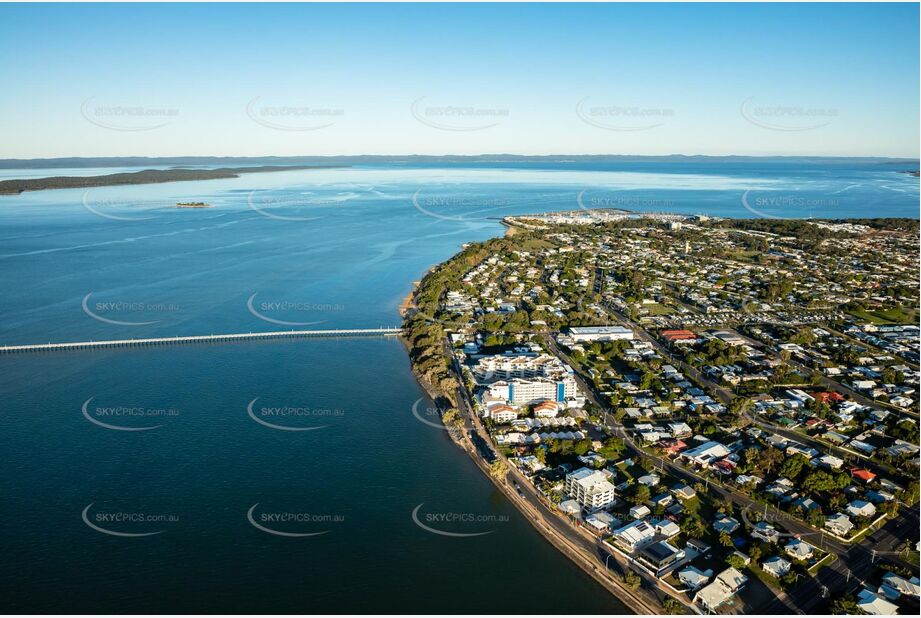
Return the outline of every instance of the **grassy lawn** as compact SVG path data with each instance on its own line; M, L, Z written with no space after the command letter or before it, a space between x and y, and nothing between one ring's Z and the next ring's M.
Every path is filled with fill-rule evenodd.
M550 248L554 245L547 241L539 239L530 239L520 243L524 250L532 251Z
M647 312L648 310L648 315L652 316L669 315L674 313L674 309L668 306L657 303L652 304L641 305Z
M758 251L737 250L727 252L727 258L734 259L740 261L751 261L754 256L759 255Z
M631 482L634 480L634 476L629 472L628 467L624 462L620 462L616 467L623 473L626 478L626 480Z
M837 558L836 554L832 553L827 553L823 558L807 569L807 572L814 575L822 568L829 565L834 562Z
M849 539L849 543L858 543L864 540L868 536L882 527L888 522L888 519L884 519L874 525L872 525L867 527Z
M770 588L776 590L783 590L781 583L777 578L763 570L753 562L745 569L752 574L763 583Z
M699 513L701 509L701 502L699 497L695 495L695 497L688 500L683 500L681 501L687 512L692 513ZM711 511L708 515L712 513L712 508Z
M877 324L914 324L918 322L919 312L915 309L899 307L894 307L889 309L871 310L853 310L848 313L858 318Z

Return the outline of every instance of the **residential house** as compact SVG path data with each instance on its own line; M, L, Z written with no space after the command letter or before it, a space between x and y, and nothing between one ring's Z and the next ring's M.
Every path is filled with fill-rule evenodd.
M632 518L639 520L649 516L651 514L651 510L645 505L637 505L630 508L629 513Z
M689 590L694 591L707 584L711 578L713 573L710 568L705 571L701 571L694 566L688 566L677 573L677 577L681 583L685 585Z
M614 531L613 536L613 541L619 546L629 552L633 552L652 542L656 537L656 532L654 527L646 521L638 520L630 523Z
M813 557L814 553L814 547L800 539L791 539L784 549L787 554L797 560L807 561Z
M872 503L862 500L854 500L845 509L848 514L854 517L859 517L872 518L876 512L876 508Z
M777 578L781 578L789 572L792 566L790 562L779 556L776 556L762 562L762 569L767 573Z
M720 459L730 454L730 450L724 445L718 442L713 441L709 441L697 447L683 451L680 456L685 459L702 466L709 466L712 462Z
M888 571L883 578L883 583L903 595L917 597L921 594L921 588L918 576L907 579L894 573Z
M827 517L825 521L825 527L835 534L841 537L847 537L853 529L854 525L847 515L839 512L832 516Z
M620 520L606 511L598 511L586 517L585 521L587 525L600 533L605 533L609 532L616 527L620 525Z
M777 543L780 537L779 533L773 525L764 521L756 523L752 528L751 535L754 538L763 540L769 543Z
M653 570L657 577L670 567L685 557L685 552L677 548L666 541L660 541L649 544L640 551L641 561L645 563Z
M675 486L670 489L671 493L677 498L683 500L688 500L693 499L696 495L696 491L690 486L685 484L681 484Z
M898 613L898 606L886 600L869 590L865 589L858 594L857 606L860 611L866 614L875 615L894 615Z
M714 612L719 608L732 600L735 595L741 590L748 581L747 577L734 568L730 567L717 576L713 582L702 588L694 595L693 602L708 611Z
M657 522L655 525L657 533L666 538L671 538L680 534L681 530L678 524L668 519L664 519Z
M849 471L853 477L866 483L870 483L876 478L876 474L868 470L853 467Z
M737 519L721 514L720 514L714 522L713 527L717 533L724 533L731 534L739 528L740 524Z

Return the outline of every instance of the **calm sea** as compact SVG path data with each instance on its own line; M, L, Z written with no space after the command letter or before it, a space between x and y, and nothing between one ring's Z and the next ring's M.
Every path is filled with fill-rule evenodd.
M402 346L395 339L328 339L0 356L4 560L0 566L0 599L6 612L404 612L619 613L624 607L542 540L438 428L426 424L429 403L413 380ZM449 257L464 243L502 234L499 218L507 214L604 207L748 217L918 216L918 180L884 164L751 163L640 165L557 164L404 167L399 165L247 175L231 180L40 192L0 197L0 344L316 328L398 325L397 305L428 267ZM210 209L178 209L176 202L208 202ZM2 177L39 176L4 169ZM416 523L456 535L434 534Z

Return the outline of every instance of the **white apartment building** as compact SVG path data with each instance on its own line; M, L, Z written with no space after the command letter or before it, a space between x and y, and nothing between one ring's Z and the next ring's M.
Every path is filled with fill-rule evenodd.
M603 472L583 467L571 473L566 476L565 487L566 492L582 506L592 509L601 509L613 503L615 499L615 487L607 480L607 476Z
M577 342L596 341L634 340L634 334L632 330L621 326L592 326L588 327L569 327L569 333L572 339Z
M490 384L485 391L485 398L505 400L516 406L526 405L543 401L555 401L560 402L578 397L579 393L575 380L572 376L567 375L557 380L548 378L519 379L503 380Z
M489 418L498 423L507 423L517 419L517 412L511 406L503 405L494 405L489 409L488 414Z
M535 356L531 355L494 355L481 357L471 370L479 383L486 383L497 380L508 380L514 378L524 378L545 377L554 378L563 376L571 373L571 369L554 356L544 354Z

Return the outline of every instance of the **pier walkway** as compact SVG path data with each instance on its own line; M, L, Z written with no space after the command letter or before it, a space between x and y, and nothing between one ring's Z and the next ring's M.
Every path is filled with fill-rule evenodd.
M0 346L0 354L5 354L103 348L134 347L149 347L184 344L295 338L326 337L387 336L394 336L400 334L401 328L383 328L357 329L301 330L204 335L200 336L181 336L173 337L72 342Z

